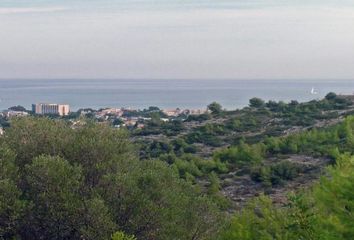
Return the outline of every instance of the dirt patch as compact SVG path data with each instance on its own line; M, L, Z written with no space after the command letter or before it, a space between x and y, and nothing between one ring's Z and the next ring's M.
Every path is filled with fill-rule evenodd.
M282 184L271 187L264 186L264 185L251 179L249 173L240 174L240 172L234 172L227 174L221 176L222 189L221 193L232 201L235 209L242 208L249 200L262 194L268 195L272 199L275 204L286 204L287 194L292 191L295 191L301 188L306 188L312 185L319 177L325 166L326 166L330 163L330 159L326 158L316 158L304 155L289 155L276 158L265 159L265 165L282 161L287 161L298 164L302 170L298 176L292 180L287 181Z

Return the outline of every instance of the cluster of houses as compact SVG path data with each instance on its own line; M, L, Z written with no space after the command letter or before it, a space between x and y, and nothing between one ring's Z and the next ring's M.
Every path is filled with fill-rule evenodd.
M76 112L80 115L90 115L94 118L102 122L111 121L115 127L119 128L125 126L127 127L144 128L144 123L151 120L143 111L136 110L128 108L105 108L99 110L87 109L83 109ZM24 109L13 109L11 108L0 113L0 116L7 119L14 117L24 117L32 114L47 115L51 115L66 116L70 114L70 107L66 104L39 103L32 105L32 111L28 111ZM166 122L181 116L195 115L199 115L207 112L207 109L193 109L195 110L175 108L177 109L170 109L158 110L158 112L162 112L164 116L159 119ZM0 128L0 135L2 131Z
M96 110L89 110L81 111L80 114L83 115L89 114L93 114L96 119L103 121L107 121L117 119L120 121L112 121L118 123L113 125L118 128L124 126L129 127L144 128L144 123L152 119L143 115L142 111L138 111L134 109L126 108L106 108L95 111ZM175 109L166 109L160 111L166 116L160 118L160 120L166 122L178 117L182 115L186 116L191 115L199 115L207 112L207 110L199 109L194 110L186 109L182 110L182 109L177 108Z
M22 117L27 116L30 114L26 111L20 111L10 110L6 110L0 113L1 116L6 118L17 117Z
M132 117L123 116L127 113L135 111L136 110L131 109L119 108L104 108L106 109L101 109L97 111L93 112L96 119L105 121L112 120L113 120L113 125L118 128L121 127L127 126L128 127L132 127L143 128L144 126L143 122L151 120L151 118L147 118L139 116L130 116ZM86 112L81 112L81 115L85 115L88 113ZM118 119L118 121L114 121L114 119Z
M181 115L198 115L203 114L209 111L205 109L183 109L177 108L175 109L168 109L162 110L164 114L168 116L169 117L177 117Z

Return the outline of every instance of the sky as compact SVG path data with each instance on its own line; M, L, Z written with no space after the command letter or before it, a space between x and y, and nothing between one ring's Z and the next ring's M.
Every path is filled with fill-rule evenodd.
M348 0L176 0L0 0L0 79L66 78L163 79L354 79L354 0Z

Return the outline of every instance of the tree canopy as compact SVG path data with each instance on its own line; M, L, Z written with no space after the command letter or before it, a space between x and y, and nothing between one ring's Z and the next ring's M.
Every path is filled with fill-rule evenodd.
M222 108L221 104L220 104L216 102L213 102L207 106L208 110L210 110L212 114L220 114L222 112Z
M176 235L181 239L214 239L222 222L221 214L216 205L189 183L179 177L171 167L160 161L140 161L126 131L88 122L77 128L73 129L63 121L29 117L11 120L11 126L0 140L0 239L111 239L174 239Z

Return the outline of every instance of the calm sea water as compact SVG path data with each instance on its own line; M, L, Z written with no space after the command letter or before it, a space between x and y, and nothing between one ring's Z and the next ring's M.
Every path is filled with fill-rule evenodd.
M106 107L129 107L142 109L151 106L157 106L161 108L204 108L213 101L220 102L226 109L234 109L246 106L250 98L259 97L265 100L281 100L288 101L292 100L305 101L323 97L327 93L331 91L344 94L354 94L354 80L242 80L0 80L0 110L16 105L20 105L30 108L31 104L39 102L68 103L75 110L85 107L97 108ZM311 95L312 86L317 91L317 95Z

